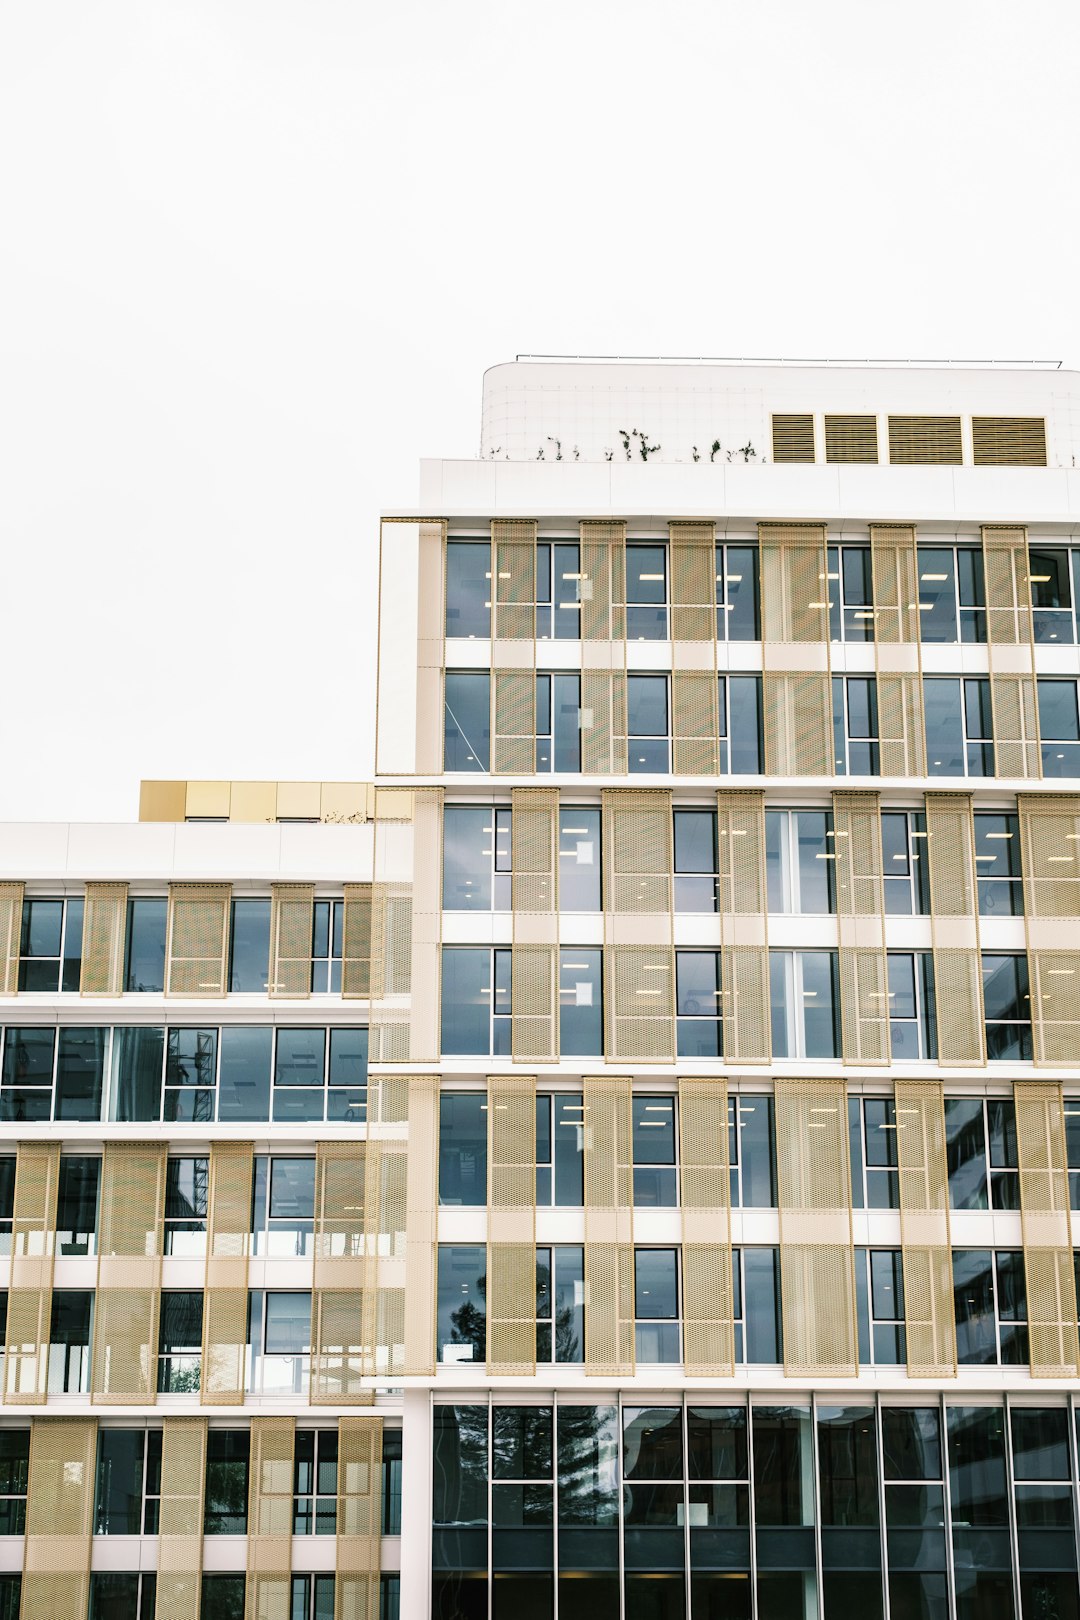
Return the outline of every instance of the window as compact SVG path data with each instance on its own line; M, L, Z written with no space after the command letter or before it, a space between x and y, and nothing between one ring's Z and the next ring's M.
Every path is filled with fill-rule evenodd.
M260 1289L249 1292L250 1392L271 1395L307 1395L309 1381L311 1334L311 1293L306 1291L265 1291Z
M636 1360L639 1364L676 1363L681 1359L679 1312L677 1250L673 1248L634 1248Z
M731 1200L733 1208L775 1208L777 1204L773 1099L769 1095L749 1093L729 1096L728 1109Z
M584 1249L578 1245L537 1248L537 1336L536 1355L538 1363L581 1363L584 1358Z
M902 1251L898 1249L855 1249L856 1298L860 1365L900 1365L907 1362L904 1309Z
M977 1249L953 1249L953 1274L958 1363L962 1365L1022 1365L1028 1362L1028 1341L1023 1251Z
M723 1054L722 1014L721 955L720 951L689 951L679 950L675 952L677 1017L676 1024L678 1056L690 1058L718 1058Z
M674 908L677 913L715 913L717 909L717 888L718 878L716 812L704 809L676 809L673 814L674 846Z
M779 1251L776 1247L745 1246L733 1251L733 1303L735 1334L735 1361L751 1364L778 1365L782 1358Z
M535 717L537 773L576 773L581 771L580 678L579 674L538 672L536 679L536 704Z
M885 911L887 915L926 915L930 913L929 870L925 856L926 844L925 814L921 812L881 811Z
M877 698L875 677L832 678L834 751L837 775L879 775L879 760Z
M93 1571L90 1576L89 1620L154 1620L156 1609L156 1590L157 1574L152 1572L132 1573Z
M502 1591L495 1607L501 1615L523 1610L541 1615L553 1613L551 1558L553 1527L553 1413L550 1406L493 1406L491 1417L491 1568ZM467 1602L458 1613L473 1613ZM545 1561L549 1573L541 1574Z
M561 912L597 912L601 910L601 810L566 804L559 809L559 908Z
M124 987L127 992L160 993L164 990L165 947L168 901L162 897L141 899L129 899L127 909L127 930Z
M29 1428L5 1428L0 1429L0 1535L22 1535L25 1531L26 1501L27 1496L30 1432Z
M1032 1408L1016 1406L1010 1408L1015 1508L1018 1538L1021 1609L1022 1615L1065 1614L1076 1611L1076 1578L1072 1473L1069 1442L1069 1413L1065 1407Z
M927 761L929 775L982 777L994 775L994 756L990 681L984 678L961 679L923 676L923 687Z
M442 947L442 989L441 1050L444 1055L511 1055L511 953L509 948Z
M765 814L765 844L768 911L777 914L830 914L835 912L833 829L832 813L823 811L771 810Z
M773 1058L834 1058L840 1055L839 1045L837 952L833 951L774 951L770 952L770 985Z
M275 1031L272 1119L276 1122L317 1121L327 1120L362 1123L366 1120L367 1088L368 1032L365 1028L296 1028Z
M981 549L970 547L933 548L920 546L917 552L919 579L919 617L921 641L929 643L985 642L986 636L983 560Z
M1069 1175L1070 1197L1070 1207L1074 1210L1080 1210L1080 1100L1075 1093L1064 1097L1064 1112L1067 1160Z
M311 990L315 994L341 994L341 969L344 916L344 900L315 900L313 909Z
M1021 877L1019 823L1016 814L975 812L974 817L974 832L979 914L986 916L1010 916L1023 914L1023 893Z
M113 1030L110 1099L110 1118L123 1122L151 1122L160 1120L162 1109L162 1090L165 1044L165 1029L160 1027L120 1027Z
M490 542L449 540L446 549L446 604L445 633L447 638L468 639L487 639L491 632L491 549Z
M551 540L540 540L536 548L536 640L564 639L577 640L580 636L580 561L578 544Z
M208 1432L204 1517L204 1535L243 1535L247 1533L247 1515L250 1433L248 1429L230 1430L210 1428Z
M402 1457L403 1439L402 1430L384 1427L382 1442L382 1535L401 1535L402 1482Z
M892 1614L932 1615L948 1613L945 1531L946 1523L942 1471L941 1416L936 1406L881 1408L882 1444L885 1484L885 1518L890 1550L889 1588ZM910 1526L922 1527L918 1530L919 1564L925 1556L935 1566L928 1572L897 1567L892 1532L906 1532Z
M1043 778L1080 777L1080 714L1077 697L1077 682L1072 679L1039 679L1037 683Z
M883 1620L879 1478L877 1455L876 1413L873 1405L824 1405L816 1405L818 1480L821 1528L822 1594L821 1614L831 1617L847 1612L858 1613L867 1620ZM857 1558L848 1549L855 1545L865 1548L858 1573L850 1568Z
M209 1159L205 1157L171 1157L167 1160L164 1227L164 1253L169 1256L192 1258L205 1256L206 1240L209 1178Z
M1075 610L1080 594L1080 550L1034 548L1029 545L1029 556L1033 630L1034 640L1038 643L1073 644L1077 639Z
M214 1117L217 1076L217 1048L218 1032L216 1028L174 1028L167 1031L164 1107L164 1119L170 1122L212 1121Z
M759 574L757 549L749 546L716 545L716 560L717 641L759 641Z
M900 1207L895 1104L892 1098L862 1097L848 1096L849 1137L853 1209L896 1209Z
M627 674L628 769L630 774L664 774L670 770L668 687L668 676L659 674Z
M830 641L865 642L874 640L874 619L871 550L869 546L846 545L828 548L828 584Z
M94 1294L92 1290L54 1290L52 1295L47 1376L47 1393L87 1393L89 1386L91 1328Z
M718 676L719 770L721 775L757 775L762 773L763 745L762 740L761 681L758 675L729 674Z
M1010 1099L946 1098L944 1104L950 1207L956 1210L1020 1210L1020 1197L1014 1102Z
M223 1122L264 1121L269 1117L272 1048L274 1032L271 1026L225 1026L219 1032L218 1121Z
M231 915L228 988L230 992L265 994L268 986L271 903L269 899L234 899L231 903Z
M314 1157L260 1156L255 1156L253 1182L253 1253L257 1256L284 1259L310 1256L313 1246L316 1161Z
M335 1535L336 1519L338 1476L338 1433L336 1429L310 1430L298 1429L295 1434L294 1451L294 1502L293 1535Z
M460 1244L439 1244L438 1249L437 1274L437 1358L440 1363L465 1362L484 1363L486 1356L486 1250L484 1245Z
M12 1237L14 1210L14 1192L17 1161L15 1155L0 1157L0 1257L10 1256L12 1247Z
M19 992L78 992L80 985L84 903L82 899L46 899L28 898L23 900L18 985Z
M490 769L490 675L486 672L447 672L445 676L444 766L447 773L486 772Z
M95 1255L101 1166L101 1158L63 1155L60 1160L56 1217L56 1253L60 1256L90 1256Z
M444 1090L440 1096L439 1159L439 1203L443 1206L460 1206L485 1207L487 1203L487 1137L488 1097L486 1092L463 1092Z
M200 1389L203 1312L203 1291L162 1290L159 1325L157 1389L159 1393L182 1394L196 1392Z
M635 1207L677 1207L677 1202L675 1097L660 1095L633 1095L632 1100L633 1198Z
M537 1151L536 1202L539 1207L581 1207L583 1200L583 1132L584 1128L583 1095L579 1093L538 1093L536 1099L536 1135Z
M201 1582L200 1620L244 1620L246 1577L242 1574L203 1574Z
M7 1121L99 1121L101 1113L105 1055L108 1033L106 1029L85 1027L55 1029L51 1026L9 1027L4 1032L4 1052L0 1080L0 1119Z
M665 640L668 634L667 603L667 547L663 544L632 543L626 546L625 555L626 579L626 640Z
M937 1055L933 952L889 952L887 958L890 1033L892 1059L897 1062L935 1059Z
M1030 1061L1032 1057L1032 1033L1027 956L1022 954L984 954L982 958L982 973L987 1055L987 1061Z
M291 1574L289 1620L335 1620L335 1590L336 1582L334 1573L316 1574Z
M559 954L559 1017L560 1051L563 1056L601 1056L603 1047L602 949L574 946L561 948Z
M443 833L443 908L449 911L509 911L511 907L512 818L510 808L447 806L444 810Z

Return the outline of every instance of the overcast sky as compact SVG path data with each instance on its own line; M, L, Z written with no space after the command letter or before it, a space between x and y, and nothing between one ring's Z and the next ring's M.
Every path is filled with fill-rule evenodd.
M528 7L505 0L6 0L0 12L0 528L4 696L0 703L0 819L133 819L141 776L357 779L372 771L374 582L378 509L412 502L419 455L472 456L478 445L482 369L517 353L1058 358L1080 364L1077 75L1080 10L1074 0L666 0L554 0Z

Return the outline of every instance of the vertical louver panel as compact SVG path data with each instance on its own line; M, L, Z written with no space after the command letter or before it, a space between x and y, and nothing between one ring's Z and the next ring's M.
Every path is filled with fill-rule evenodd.
M511 956L511 1006L512 1056L515 1061L556 1060L558 1045L558 978L557 949L555 945L514 943Z
M1031 1374L1033 1378L1075 1378L1080 1359L1062 1087L1058 1084L1020 1080L1014 1087L1016 1133L1025 1266Z
M492 1077L488 1084L488 1227L487 1360L489 1374L534 1377L536 1370L536 1230L535 1207L536 1148L536 1092L534 1079Z
M583 520L580 526L580 561L581 641L622 641L625 636L625 523Z
M635 1373L634 1314L631 1083L627 1078L584 1078L584 1114L585 1288L585 1368L587 1376L620 1377Z
M408 1084L408 1137L406 1235L406 1289L409 1308L405 1326L404 1370L408 1375L431 1376L434 1370L435 1324L435 1276L434 1267L437 1224L438 1079L433 1076L410 1076Z
M371 996L372 910L372 885L368 883L345 883L344 888L342 959L342 998L366 999Z
M672 948L663 946L607 945L604 952L605 1051L609 1060L669 1063L674 1060L674 964Z
M846 1090L843 1082L778 1079L775 1083L777 1166L785 1375L797 1377L855 1377L858 1369Z
M1060 922L1066 920L1080 922L1080 794L1054 794L1042 796L1019 795L1018 803L1024 897L1024 911L1030 945L1051 946L1061 942Z
M536 768L536 678L534 670L495 670L493 674L494 690L494 727L492 769L495 774L533 775Z
M655 914L670 920L672 907L672 808L670 791L661 789L640 791L615 789L602 792L604 904L606 913ZM664 937L670 937L670 926Z
M369 1190L366 1174L368 1142L319 1142L316 1153L310 1400L314 1404L370 1404L373 1394L363 1386L366 1261L365 1231ZM377 1187L370 1188L371 1197L377 1196Z
M678 776L716 776L719 770L718 751L718 688L716 672L674 669L671 678L672 710L672 753L673 773Z
M717 796L718 864L718 905L722 946L721 1001L723 1021L723 1051L728 1062L768 1062L771 1054L770 1007L766 896L764 794L750 790L719 790Z
M875 646L909 645L917 648L920 642L917 551L915 529L909 525L870 525Z
M889 458L891 464L937 464L960 465L962 461L961 418L956 416L889 416Z
M155 1620L199 1620L200 1614L207 1434L206 1418L165 1418L163 1425L157 1587Z
M972 420L973 456L975 466L1047 466L1045 419L1041 417L987 417L974 416Z
M291 1614L291 1589L295 1418L278 1414L270 1417L255 1417L251 1420L247 1551L246 1614L256 1620L274 1620Z
M1041 776L1041 752L1039 738L1036 682L1034 675L1003 673L991 668L991 694L995 773L998 778L1011 777L1038 780Z
M128 889L125 883L87 883L85 892L80 991L83 996L118 996L123 987Z
M715 526L711 523L672 522L669 527L670 553L671 638L676 641L714 643L716 638L716 597Z
M88 1610L93 1522L97 1428L96 1419L38 1418L32 1423L30 1449L20 1614L27 1620L81 1620Z
M839 952L839 967L843 1061L848 1066L878 1066L890 1064L891 1056L888 1009L887 966L884 949L877 946L867 948L842 945Z
M9 1405L41 1405L46 1399L60 1153L60 1144L22 1143L17 1150L5 1356L5 1403Z
M921 676L914 672L883 671L879 669L876 678L880 772L883 777L921 777L926 775L925 728Z
M493 585L492 594L494 637L504 640L533 640L535 632L537 522L522 520L493 520L491 526Z
M215 1142L211 1149L207 1249L205 1279L201 1400L203 1404L242 1404L244 1395L248 1316L248 1260L250 1249L253 1149L251 1142Z
M896 1080L895 1087L896 1133L901 1219L901 1232L908 1375L923 1378L955 1378L957 1366L949 1212L948 1173L942 1084L938 1082Z
M339 1423L335 1585L335 1620L379 1620L380 1608L382 1429L381 1417L343 1417Z
M587 775L625 775L627 768L627 690L625 669L597 669L584 667L581 676L582 707L581 712L581 744L582 772Z
M0 995L7 996L15 995L17 991L24 885L18 882L2 882L0 886Z
M314 885L298 883L276 883L271 885L270 959L268 981L268 992L271 998L308 999L311 993L311 967L314 907Z
M92 1400L96 1403L152 1404L156 1401L158 1340L167 1152L166 1144L106 1143L103 1160L99 1230L97 1287L94 1310Z
M764 673L763 680L765 769L768 776L826 776L834 774L833 758L832 699L829 676L824 672Z
M996 777L1038 778L1042 775L1033 651L1033 629L1027 531L1024 527L987 525L982 528L982 544Z
M774 463L813 463L815 458L814 418L812 414L774 414L772 418L772 451Z
M880 796L874 792L841 792L833 794L833 823L834 867L837 915L844 920L865 920L879 923L884 913Z
M971 795L956 793L929 793L926 797L926 848L929 870L938 1054L942 1064L979 1065L985 1064L984 1025L974 855L974 836Z
M682 1078L679 1082L679 1123L682 1230L684 1369L688 1376L708 1378L732 1377L734 1372L734 1341L728 1138L728 1106L726 1081L718 1078Z
M1035 1061L1039 1064L1055 1066L1075 1066L1080 1052L1080 950L1028 949Z
M1032 637L1032 623L1027 532L1024 527L985 525L982 529L983 563L985 588L987 641L992 646L1030 646Z
M888 1064L891 1059L887 973L883 921L882 849L879 796L875 793L840 792L833 794L833 855L840 952L839 957L843 1056L846 1064Z
M820 524L762 524L758 526L760 561L762 640L767 643L807 643L827 646L829 621L829 591L826 529Z
M825 415L825 460L830 463L876 463L878 459L877 434L877 420L875 415Z
M228 884L181 884L170 884L168 918L165 983L165 995L202 998L224 996L227 986L228 936L231 890Z
M558 912L558 829L559 795L556 789L513 789L511 793L512 817L512 907L516 929L519 914L555 920Z

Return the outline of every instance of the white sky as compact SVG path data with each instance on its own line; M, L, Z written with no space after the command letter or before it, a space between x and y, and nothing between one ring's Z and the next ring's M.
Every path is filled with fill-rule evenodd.
M509 0L6 0L0 12L0 638L6 675L0 709L0 819L133 819L140 776L362 779L373 767L373 586L378 508L411 503L419 456L476 453L482 369L519 352L1053 358L1080 364L1077 88L1080 6L1065 0L565 0L527 7Z

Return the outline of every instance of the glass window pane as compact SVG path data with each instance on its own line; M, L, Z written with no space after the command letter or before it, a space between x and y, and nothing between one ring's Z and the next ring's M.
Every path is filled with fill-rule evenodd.
M838 1045L836 979L836 954L829 951L810 951L801 953L803 987L802 991L805 1038L805 1056L817 1058L839 1057Z
M600 809L565 806L559 811L559 905L561 911L596 912L601 908L600 879Z
M492 881L495 828L493 807L471 808L447 806L444 813L443 870L443 907L448 910L490 910L492 901Z
M437 1307L437 1338L438 1360L443 1363L469 1361L484 1363L486 1352L486 1248L482 1245L440 1244L438 1250Z
M490 750L490 676L486 673L456 673L448 671L445 676L444 766L447 772L485 772L489 770Z
M268 1026L235 1027L223 1026L220 1035L220 1084L218 1117L220 1121L268 1121L270 1113L271 1054L273 1031Z
M835 909L832 896L833 862L829 857L832 852L832 816L824 812L799 811L794 813L794 819L798 867L799 911L804 914L829 914Z
M266 993L268 979L271 903L269 899L248 899L232 901L229 976L229 992Z
M563 1056L601 1056L603 1051L602 951L598 948L565 947L560 950L560 1051Z
M97 1121L101 1115L105 1052L109 1031L104 1028L60 1028L58 1036L55 1116L57 1120Z
M960 682L955 679L934 677L923 679L923 688L927 759L929 771L934 775L961 776L965 774L965 745L960 706Z
M490 543L449 540L446 549L446 637L451 638L487 638L490 634L491 576Z
M490 1022L493 988L490 950L465 947L444 947L442 953L442 998L441 1049L444 1055L489 1054L491 1042Z
M628 735L632 737L666 737L668 733L667 704L667 677L662 675L648 675L632 674L627 677Z
M287 1355L306 1354L310 1349L311 1294L306 1292L267 1292L266 1298L265 1353Z
M1074 742L1080 739L1080 721L1078 717L1076 681L1072 680L1057 680L1040 678L1037 683L1040 733L1044 741L1051 740Z
M129 899L126 964L124 988L127 992L161 993L164 988L165 943L167 911L167 899Z
M443 1091L440 1101L439 1172L439 1203L445 1205L485 1206L487 1202L487 1134L488 1094Z
M114 1120L126 1122L152 1122L160 1119L165 1040L165 1030L159 1027L114 1028L113 1035L113 1049L112 1112Z
M761 682L759 676L742 676L730 675L726 678L729 721L729 768L732 775L746 774L756 775L761 773L763 756L762 747Z
M642 1320L675 1319L678 1315L678 1300L676 1251L672 1249L640 1249L635 1249L635 1316Z

